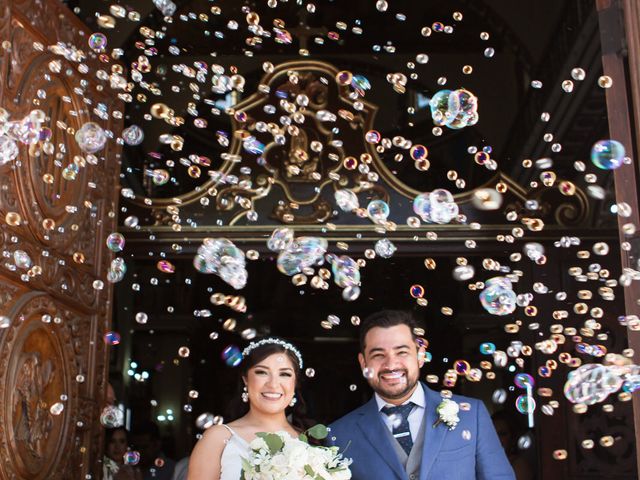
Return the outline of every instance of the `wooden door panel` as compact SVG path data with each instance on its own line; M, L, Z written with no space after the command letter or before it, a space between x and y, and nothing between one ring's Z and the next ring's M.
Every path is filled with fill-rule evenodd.
M0 457L0 478L33 479L99 477L103 433L99 421L107 379L107 349L102 339L110 324L112 287L105 279L112 256L102 241L115 227L119 148L113 140L98 154L94 165L78 147L74 138L75 131L88 121L94 121L117 136L121 129L121 121L111 116L106 120L99 119L91 112L101 101L110 113L122 109L113 96L96 85L95 71L106 67L90 57L83 61L89 68L86 74L80 73L79 62L69 61L47 48L61 41L83 49L89 32L64 6L53 0L0 0L0 37L7 40L0 50L0 105L9 111L12 120L21 119L33 109L41 109L48 117L45 125L51 129L55 152L45 153L41 144L20 146L20 155L15 161L0 166L0 315L10 318L9 326L0 330ZM80 155L86 163L72 180L63 178L61 170ZM15 253L30 257L30 265L15 265ZM91 84L81 96L76 89L83 78Z

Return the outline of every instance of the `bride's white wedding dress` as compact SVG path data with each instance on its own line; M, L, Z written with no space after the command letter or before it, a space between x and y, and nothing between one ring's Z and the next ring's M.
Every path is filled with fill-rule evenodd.
M242 468L242 457L248 458L250 451L250 447L246 440L245 440L234 432L229 426L223 425L231 434L223 450L221 458L221 469L220 480L240 480Z

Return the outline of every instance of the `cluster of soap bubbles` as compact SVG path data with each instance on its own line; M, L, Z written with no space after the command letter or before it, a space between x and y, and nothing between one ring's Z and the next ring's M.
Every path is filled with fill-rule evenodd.
M331 259L333 277L336 284L343 289L343 298L349 302L358 298L360 294L360 272L358 262L346 255L338 256L333 255Z
M512 282L507 277L494 277L485 281L485 287L480 294L480 301L485 310L491 314L499 316L509 315L515 311L517 304L516 294L513 290Z
M571 403L590 405L603 402L612 394L618 392L624 385L624 390L631 393L639 387L640 367L636 365L609 365L589 363L581 366L569 373L564 388L564 395Z
M479 116L477 111L478 105L478 99L472 93L465 89L460 89L456 90L440 90L430 99L429 104L431 111L431 115L435 125L440 126L445 126L452 129L460 129L465 127L474 125L478 122Z
M19 144L28 145L32 145L42 142L48 143L52 136L52 132L48 127L44 126L46 119L46 114L41 110L33 110L23 118L19 120L10 120L10 115L4 108L0 108L0 166L16 159L19 154Z
M423 221L431 223L444 224L449 223L457 217L459 213L459 208L454 199L452 194L448 190L442 189L436 189L436 190L419 194L414 200L413 205L413 210Z
M111 260L109 268L107 272L107 280L111 283L116 283L121 281L124 277L126 273L127 269L126 263L123 258L118 257Z
M199 247L193 263L196 269L201 273L214 274L218 275L224 281L236 289L241 289L246 286L248 275L246 268L245 253L228 240L224 238L205 238L202 245Z
M274 230L267 242L267 247L274 252L279 252L277 259L277 267L279 271L288 276L293 276L316 266L321 266L324 262L324 256L327 251L328 243L326 239L318 237L306 237L306 236L294 238L294 231L288 228L279 228Z

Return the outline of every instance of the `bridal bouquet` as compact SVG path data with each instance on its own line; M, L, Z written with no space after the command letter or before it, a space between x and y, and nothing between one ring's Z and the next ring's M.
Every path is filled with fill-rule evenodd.
M338 452L338 447L309 446L307 435L301 434L297 439L284 432L268 433L260 432L250 444L250 457L242 459L242 480L347 480L351 478L350 459L344 459ZM325 438L327 434L327 428L322 425L317 425L305 432L314 438L319 439Z

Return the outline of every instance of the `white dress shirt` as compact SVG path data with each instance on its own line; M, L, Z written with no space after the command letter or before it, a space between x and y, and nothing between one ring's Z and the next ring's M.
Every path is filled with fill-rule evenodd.
M408 420L412 441L415 443L423 418L426 406L426 401L424 391L421 385L419 383L410 398L402 404L402 405L412 402L415 406L408 416ZM393 418L380 411L386 406L392 407L395 405L389 404L378 395L376 392L374 396L383 421L391 433L393 433Z

